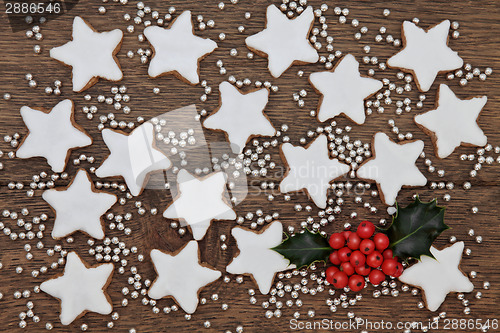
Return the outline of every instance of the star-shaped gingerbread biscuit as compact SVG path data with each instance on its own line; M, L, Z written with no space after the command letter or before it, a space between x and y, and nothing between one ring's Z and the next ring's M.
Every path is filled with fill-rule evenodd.
M326 208L327 202L327 192L330 187L330 183L350 171L350 166L339 162L338 159L329 159L328 141L326 136L322 134L309 144L306 148L299 146L294 146L290 143L286 143L281 146L281 152L289 169L279 186L281 193L285 193L305 189L309 196L318 207L322 208Z
M63 275L47 280L40 285L40 289L46 293L60 300L61 306L60 320L63 325L69 325L76 319L82 316L88 311L103 314L110 314L113 308L111 300L105 291L110 282L114 268L113 263L101 264L96 266L90 267L74 252L70 252L67 256Z
M177 180L179 195L167 208L162 215L166 218L175 219L180 219L188 224L192 232L194 239L201 240L205 235L209 227L212 220L236 220L236 214L228 202L228 196L226 188L226 175L221 171L210 174L202 179L199 179L192 175L187 170L183 169L178 172Z
M29 131L28 135L24 139L16 152L16 156L20 158L44 157L54 172L63 172L72 149L84 147L91 145L92 141L91 137L74 120L74 106L71 100L67 99L60 102L48 113L41 110L31 108L27 106L23 106L20 111L23 120Z
M427 308L431 311L437 311L449 292L470 292L474 289L473 285L464 273L460 270L459 265L461 260L464 247L464 242L458 242L450 246L441 250L431 247L430 250L435 259L427 256L422 256L420 261L410 267L405 269L399 279L401 282L415 286L423 290L424 294L424 298Z
M268 57L268 67L272 76L276 78L280 77L288 68L294 64L309 63L314 63L319 60L319 56L317 52L309 42L308 37L314 23L314 16L312 6L308 6L300 15L292 19L290 19L273 4L267 7L266 18L266 28L262 31L246 38L245 42L248 48L261 55Z
M383 202L390 206L394 205L398 193L403 186L423 186L427 183L427 179L419 170L415 163L419 156L423 152L424 143L420 140L400 144L393 142L385 133L379 132L374 135L372 148L372 152L375 157L363 163L357 171L357 176L362 179L373 180L377 183L380 191L380 196Z
M403 43L404 47L400 52L388 59L387 63L390 67L399 68L404 71L413 73L415 80L420 91L427 92L431 87L437 75L441 72L446 72L460 68L463 64L463 60L459 57L457 52L453 51L448 45L448 40L450 24L450 20L446 20L430 28L426 31L409 21L404 21L402 28Z
M438 91L438 100L436 108L422 114L417 115L414 119L417 125L433 137L433 142L435 146L436 155L440 158L445 158L452 154L455 149L462 144L466 145L483 146L487 144L487 138L477 123L480 112L487 102L487 96L477 97L463 100L459 99L447 85L441 84Z
M43 192L42 198L55 210L56 214L52 235L53 239L59 239L67 236L77 231L81 231L94 238L99 239L103 239L104 235L102 215L116 203L117 199L115 195L100 191L96 191L94 186L88 174L84 169L80 169L67 188L62 190L56 189L51 189Z
M295 268L295 265L290 265L289 260L284 257L272 249L280 244L283 239L283 227L280 222L275 221L259 232L244 229L240 227L236 227L231 230L231 234L236 240L239 252L237 255L226 268L227 272L233 274L248 274L252 276L262 294L268 294L271 288L276 273L289 269Z
M160 170L166 170L170 168L172 164L170 160L159 150L154 146L154 131L153 126L149 121L135 129L129 134L114 130L106 129L102 131L103 140L111 153L96 171L96 175L101 178L106 177L114 177L119 176L123 177L132 195L137 196L142 192L146 184L149 173Z
M190 241L182 248L175 253L166 253L157 249L152 250L150 254L155 270L158 275L148 292L148 296L154 299L160 299L167 296L172 296L182 309L189 314L195 313L198 303L198 293L202 288L218 279L222 274L218 271L200 262L198 246L198 242L194 241Z
M149 66L148 73L150 77L157 77L164 74L172 73L176 74L189 83L194 85L199 83L199 62L217 47L217 43L209 39L202 38L195 35L190 11L185 11L173 21L169 28L164 28L156 26L150 26L144 29L144 34L154 49L154 54Z
M359 70L359 64L350 53L340 60L332 71L316 72L311 74L309 79L314 88L322 95L319 105L318 120L323 122L340 114L344 114L353 121L358 124L363 124L365 120L364 100L371 96L383 87L382 82L368 77L361 76Z
M96 83L99 77L111 81L117 81L121 80L123 76L116 55L120 49L123 33L120 29L100 33L96 31L86 22L81 17L75 16L73 23L73 32L71 41L59 47L52 48L50 51L50 57L72 67L72 77L73 91L78 92L84 91Z
M221 130L225 132L230 143L232 151L237 155L242 152L247 142L254 136L273 136L277 132L263 111L268 102L269 91L264 88L244 94L228 82L224 81L219 85L220 97L220 107L215 111L203 122L203 126L210 129Z

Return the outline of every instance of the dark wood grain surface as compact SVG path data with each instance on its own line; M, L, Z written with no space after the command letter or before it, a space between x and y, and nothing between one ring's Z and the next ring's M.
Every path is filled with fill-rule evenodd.
M278 79L273 79L266 68L267 60L256 55L253 60L247 59L244 38L264 29L266 1L241 0L235 5L227 1L224 11L217 8L218 1L147 1L147 5L164 17L170 6L175 6L176 14L191 9L194 21L197 15L203 15L204 21L215 20L215 27L201 31L196 27L196 34L218 41L219 48L201 62L200 76L213 89L206 102L199 101L204 89L200 86L191 86L172 76L150 79L147 74L147 64L142 64L136 49L149 47L147 41L139 42L137 37L145 26L135 25L135 33L127 33L125 28L134 22L122 20L124 12L136 17L136 0L125 5L81 0L72 11L41 26L43 41L25 38L25 31L11 32L5 13L0 13L0 95L11 93L11 100L0 99L0 131L1 135L28 134L18 111L22 105L50 108L65 97L75 102L76 120L93 137L94 145L73 151L66 170L71 179L79 167L98 167L108 154L98 129L99 116L114 112L118 121L135 122L139 115L147 119L190 104L210 112L218 106L218 84L232 75L239 79L269 81L279 86L279 92L271 94L266 112L275 128L287 123L289 129L286 133L293 144L320 125L308 112L317 107L319 98L306 79L311 72L325 70L322 64L294 66ZM471 254L464 257L461 265L463 272L477 271L474 293L466 294L471 313L466 315L461 301L452 292L440 308L451 319L500 319L500 270L496 256L500 246L499 216L500 166L497 162L483 167L474 179L468 174L478 161L460 161L460 154L476 154L476 148L459 147L450 157L443 160L434 157L431 141L413 122L413 115L433 108L439 82L448 84L460 98L487 95L489 99L478 121L493 147L500 145L500 5L497 0L457 1L353 1L327 2L329 8L326 14L329 35L334 36L334 49L353 54L360 61L364 54L363 45L371 45L370 55L384 62L399 49L384 42L376 43L374 39L382 25L396 38L401 38L401 22L417 17L424 29L446 19L460 22L460 37L448 43L466 62L482 70L490 66L494 73L481 83L476 77L462 88L456 79L450 81L440 75L427 95L422 110L417 110L414 104L420 94L415 88L402 96L412 98L412 112L397 116L394 104L387 106L384 114L372 113L363 126L358 126L341 116L335 119L339 127L352 126L351 138L369 142L376 131L383 131L397 140L387 123L392 118L402 133L411 132L416 139L425 140L425 152L435 167L446 171L444 178L428 171L422 158L416 163L430 182L454 182L454 190L424 188L402 189L397 200L405 206L417 192L425 201L436 197L446 208L446 222L452 229L444 232L436 242L438 247L445 246L452 235L464 241ZM221 279L202 290L201 295L208 300L186 321L183 311L154 314L151 305L142 305L142 295L123 306L121 291L131 276L130 267L136 266L143 280L152 280L156 277L148 253L152 248L175 251L192 238L189 232L181 237L160 214L172 200L169 191L145 190L143 194L111 209L114 214L133 213L133 218L125 223L133 232L126 236L123 231L106 229L106 237L118 237L130 248L135 245L139 252L129 255L125 274L115 273L108 291L119 317L111 330L125 332L134 327L139 332L235 331L240 324L246 332L290 331L289 321L297 310L301 320L328 318L337 321L347 321L349 312L368 320L425 321L438 314L416 307L422 296L400 291L399 297L385 296L372 298L373 285L362 291L363 298L354 306L331 313L325 301L340 295L329 296L328 289L315 295L299 293L302 307L284 305L281 318L266 319L262 303L271 296L256 294L257 304L250 304L248 289L257 287L248 276L240 285L231 274L231 282L226 283ZM33 293L33 288L49 277L62 272L62 268L52 269L36 278L30 272L53 263L60 255L49 256L46 251L58 244L68 251L75 250L91 265L97 262L89 253L88 237L80 233L73 234L74 242L56 241L50 237L55 214L41 198L42 190L37 189L31 199L26 194L33 176L43 171L53 174L43 158L9 159L8 152L16 151L9 143L1 141L3 169L0 173L0 208L20 213L23 208L29 208L28 220L43 213L48 214L43 240L44 250L35 249L38 239L13 241L5 234L0 235L0 293L0 331L19 331L19 313L27 311L26 303L32 300L39 324L27 317L27 331L44 332L46 323L52 323L58 332L80 331L82 324L88 324L88 331L105 331L112 317L89 313L68 326L62 326L58 319L58 301L45 293ZM71 69L48 57L49 49L70 40L72 19L76 15L83 16L98 32L118 28L124 30L124 40L118 58L124 74L123 80L116 84L102 80L82 94L71 91ZM295 211L294 204L313 205L304 194L294 194L288 203L277 193L272 203L266 198L272 191L263 192L254 185L245 201L235 208L239 217L262 208L265 215L278 212L283 225L297 228L310 215L318 222L318 209ZM202 260L222 271L238 249L229 232L235 222L215 222L200 243ZM335 221L321 229L329 233L340 230L346 221L356 226L363 219L375 221L388 217L385 206L368 191L363 196L364 201L378 208L377 214L354 202L355 193L344 193L345 203ZM131 114L113 110L112 105L97 103L97 95L111 96L110 87L124 84L129 90ZM379 71L374 65L360 64L361 72L376 68L375 78L396 81L396 70ZM333 11L334 6L349 7L348 24L341 25ZM55 79L63 82L61 96L45 95L44 87L53 85ZM304 108L298 108L291 95L303 89L307 91ZM93 120L86 119L82 106L97 105L98 111ZM94 164L84 161L77 167L71 162L81 154L95 157ZM225 141L223 133L204 131L209 141ZM14 219L2 217L2 222L14 232L21 232ZM284 165L276 148L269 148L269 152L279 169ZM354 34L364 25L370 29L359 42L354 39ZM30 89L24 76L30 72L39 85ZM30 298L14 299L14 292L31 290ZM173 299L161 299L157 305L160 309L174 304ZM484 238L480 245L468 233L471 228ZM223 60L227 75L220 75L215 62ZM226 252L221 250L220 234L228 235ZM32 246L33 260L26 260L25 243ZM6 186L11 182L21 182L25 188L11 190ZM300 276L282 280L284 284L300 283ZM33 46L38 43L42 46L42 54L34 55ZM267 181L280 182L279 173L272 173ZM148 211L143 215L139 215L136 200ZM353 28L349 22L354 18L360 21L359 28ZM239 50L236 58L228 55L231 48ZM470 180L472 188L466 191L461 185ZM389 18L381 15L384 8L391 9ZM483 281L491 282L490 290L483 290ZM107 14L100 15L97 8L106 6ZM57 180L56 186L65 186L69 180ZM150 215L150 208L158 208L159 215ZM217 40L220 32L227 34L224 41ZM309 1L316 9L324 2ZM449 202L442 200L446 192L452 196ZM315 318L308 318L308 310L315 310ZM131 59L125 55L130 49L136 55ZM473 205L479 208L477 215L470 212ZM477 291L484 293L480 300L474 297ZM17 266L24 267L21 275L15 272ZM208 330L203 326L207 319L212 324ZM210 299L215 292L220 297L215 302ZM88 93L93 99L88 102L82 97ZM160 94L153 94L153 87L160 87ZM244 34L237 31L239 25L245 26ZM125 193L109 189L121 198ZM251 178L253 184L267 179ZM355 220L349 217L352 212L359 213ZM292 299L287 292L281 302ZM222 303L228 304L228 311L221 310ZM248 20L243 17L247 11L253 16ZM144 254L144 261L139 263L138 254ZM323 270L322 265L317 265L317 275ZM304 71L303 77L296 76L299 69ZM489 151L486 155L495 157L499 155ZM323 46L320 55L328 55ZM102 181L93 175L93 181Z

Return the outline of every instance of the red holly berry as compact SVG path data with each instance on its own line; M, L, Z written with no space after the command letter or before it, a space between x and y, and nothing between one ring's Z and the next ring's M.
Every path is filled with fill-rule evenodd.
M402 275L404 269L401 263L398 262L396 266L396 271L392 276L396 278L400 276L401 276L401 273Z
M331 266L327 268L325 274L326 272L326 280L331 284L333 284L333 275L340 270L335 266Z
M338 233L335 233L331 235L329 239L329 245L334 249L338 249L342 248L345 244L345 240L342 234Z
M384 260L382 256L379 251L375 251L373 252L367 256L366 262L370 267L375 268L379 267L383 262Z
M343 262L340 266L341 270L345 272L349 276L355 273L355 267L349 262Z
M378 285L383 281L387 278L386 277L384 273L382 271L375 269L370 272L369 277L370 282L374 285Z
M382 271L387 275L392 276L394 276L398 268L398 262L394 259L385 259L383 263L381 269L382 267Z
M349 257L350 257L352 251L347 247L344 247L338 250L338 256L341 261L341 262L345 262L349 261Z
M374 236L374 240L375 246L378 251L382 251L386 249L389 245L389 239L386 234L381 233L379 233Z
M366 239L371 237L375 231L375 227L372 222L367 221L363 221L358 227L356 233L362 238Z
M330 254L329 259L331 263L338 266L339 264L340 266L341 261L338 255L338 251L335 251Z
M365 282L363 277L359 275L352 275L349 279L348 283L349 287L352 291L357 292L363 289L365 285Z
M356 268L364 265L366 261L366 259L365 255L358 250L352 252L350 258L350 263Z
M333 276L333 281L332 285L336 288L338 289L342 289L347 286L348 282L348 277L346 273L342 271L337 271Z
M372 240L368 239L363 239L360 244L360 246L359 248L362 253L366 255L368 255L374 251L375 249L375 244Z
M357 274L364 276L368 276L371 270L371 268L367 265L365 263L365 265L358 267L355 268Z
M382 254L385 260L386 259L392 259L393 257L393 253L392 249L387 249L385 250L384 250Z
M342 234L346 240L347 240L349 236L352 232L347 230L346 230L342 232Z
M361 238L355 233L351 233L348 238L346 242L347 246L352 250L358 250L361 242Z

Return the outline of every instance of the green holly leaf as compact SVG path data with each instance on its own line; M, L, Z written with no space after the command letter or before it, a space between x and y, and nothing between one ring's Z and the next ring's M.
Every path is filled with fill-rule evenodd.
M329 244L327 238L318 233L314 233L306 229L304 232L288 237L285 233L286 239L281 244L273 248L272 249L282 255L298 268L305 266L308 266L317 261L327 261L330 254L333 250Z
M435 239L445 230L450 228L444 222L444 218L445 208L437 206L437 200L435 199L430 202L423 202L417 197L414 202L403 208L399 207L396 202L397 211L393 218L392 225L385 231L390 241L390 247L393 251L394 255L399 257L404 260L411 258L420 259L421 255L425 255L434 258L430 251L430 248Z

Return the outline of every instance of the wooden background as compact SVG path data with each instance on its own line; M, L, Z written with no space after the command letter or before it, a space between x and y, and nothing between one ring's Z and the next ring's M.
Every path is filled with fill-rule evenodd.
M203 87L188 85L172 76L150 79L147 75L147 65L141 64L137 54L130 60L126 51L149 47L147 42L139 43L137 37L144 27L137 26L134 34L126 33L118 56L125 78L119 83L127 86L132 112L127 115L117 110L116 120L133 121L140 115L146 119L183 106L195 103L210 112L218 105L218 84L233 74L237 79L268 80L279 86L279 92L272 93L266 111L276 129L283 124L289 125L288 134L295 145L310 130L320 125L308 112L317 106L318 98L307 81L309 73L325 69L321 64L293 67L277 80L272 79L266 68L267 59L255 56L254 60L247 60L244 38L263 29L267 2L242 0L236 6L227 1L225 10L218 10L216 1L175 0L145 3L163 16L171 5L176 7L176 15L184 10L215 20L215 28L196 32L201 36L217 40L219 47L201 63L201 79L205 79L213 91L204 104L199 101ZM126 308L121 306L121 290L127 283L131 266L137 266L143 280L156 278L148 254L152 248L175 250L190 239L190 233L180 237L159 214L139 216L134 199L110 210L116 214L133 212L133 219L124 223L133 230L131 236L125 236L122 231L106 229L106 237L118 236L128 247L137 246L146 259L140 264L135 253L126 258L129 262L124 275L116 273L108 290L119 317L112 330L123 332L135 327L139 332L234 331L237 325L243 325L245 332L289 331L289 321L295 311L300 311L302 320L306 320L308 310L315 309L317 319L347 320L347 312L352 311L358 316L371 320L426 320L436 315L415 306L422 297L401 292L400 297L384 296L372 299L372 285L362 291L363 299L354 307L331 313L325 301L329 296L326 291L314 296L300 294L303 307L282 308L282 318L266 319L261 303L269 297L257 295L258 304L249 304L248 288L257 288L249 277L238 285L233 275L229 284L219 280L202 291L200 296L209 299L213 293L219 293L219 299L200 306L189 322L184 319L184 312L154 314L149 306L141 305L141 299L131 300ZM488 102L478 121L493 146L500 145L500 74L500 6L497 0L457 1L388 1L327 1L330 8L326 14L329 34L335 37L334 49L353 54L361 61L364 45L371 45L371 55L385 62L398 48L373 41L380 26L385 26L388 33L399 39L401 22L417 16L425 28L446 19L460 21L459 40L450 39L450 45L468 63L480 68L492 67L494 72L484 83L474 78L466 87L459 87L458 80L448 81L441 74L429 91L422 112L433 107L437 84L446 82L462 98L487 94ZM417 163L429 181L453 181L455 190L405 189L398 194L401 204L410 203L412 194L419 193L425 201L435 197L447 208L446 223L453 228L438 238L436 245L445 246L451 234L464 242L473 254L464 257L461 268L466 272L477 271L477 278L472 280L477 289L465 297L470 301L471 315L463 315L464 307L454 294L449 295L439 311L446 311L448 318L499 319L500 271L496 257L500 242L499 224L500 164L486 165L472 181L472 190L464 191L462 185L476 161L459 161L460 153L473 154L477 149L461 147L445 161L434 157L430 139L413 124L413 116L419 112L414 105L411 113L396 116L394 103L383 113L369 116L365 125L357 126L343 117L336 117L339 127L352 126L351 138L369 142L375 131L384 131L394 138L386 121L393 118L402 133L412 132L415 138L424 140L426 153L437 169L447 170L444 179L427 171L422 159ZM113 2L105 4L83 0L69 13L42 25L43 42L25 38L24 31L11 33L5 13L0 13L0 94L11 93L11 101L0 100L0 131L2 135L27 134L18 111L22 105L50 108L65 97L75 101L76 121L85 128L94 140L93 146L73 151L70 161L82 154L95 157L96 168L108 154L97 128L98 116L114 111L112 106L96 103L96 95L112 96L109 89L117 84L101 81L84 93L74 94L71 90L70 69L47 57L50 47L61 45L70 39L72 18L81 15L98 30L124 29L133 21L125 22L122 17L125 12L135 18L136 0L125 6ZM36 190L34 198L27 198L26 193L32 176L43 171L52 174L44 159L8 159L7 152L14 150L9 143L1 142L3 169L0 173L0 200L2 209L19 212L25 206L30 212L28 218L45 213L49 215L44 238L45 249L35 250L36 240L11 240L5 235L0 236L0 257L3 267L0 271L0 331L18 331L19 313L27 310L25 302L33 300L40 324L27 319L29 331L41 332L49 321L57 331L78 331L83 323L89 324L89 331L104 331L111 317L90 313L65 328L58 322L58 301L43 293L33 295L28 299L13 299L14 292L33 288L52 275L62 272L62 267L33 279L31 271L53 262L57 256L49 257L45 250L60 243L67 250L75 250L91 264L97 261L88 254L87 237L80 233L75 234L73 245L50 238L54 214L41 198L42 190ZM297 227L310 214L318 220L316 207L311 213L293 211L296 203L311 204L304 195L293 195L289 203L279 196L271 203L256 187L250 187L251 195L235 209L240 216L260 208L267 214L278 212L284 225ZM200 246L203 260L223 271L236 251L235 241L229 235L234 222L220 222L210 228ZM364 199L380 209L374 215L354 201L354 194L350 194L335 221L322 229L329 233L340 230L345 221L356 225L363 219L376 220L388 217L379 199L364 195ZM147 190L138 198L148 210L154 206L161 213L171 199L167 191ZM361 22L358 28L339 24L333 10L334 6L349 7L348 23L355 17ZM57 79L63 81L62 96L45 95L43 89ZM292 94L307 89L306 106L301 110L292 99ZM99 106L97 117L88 121L80 109L93 104ZM396 70L377 71L375 77L395 79ZM39 85L36 89L29 88L24 76L30 72ZM352 37L363 25L370 31L358 42ZM467 233L470 227L485 240L478 245ZM220 75L215 64L218 59L223 59L228 75ZM221 252L219 234L228 235L228 250ZM12 181L23 182L24 190L9 190L6 185ZM31 243L34 259L26 261L23 246ZM205 131L208 140L223 141L223 134ZM22 231L11 219L1 218L5 225L17 232ZM275 163L283 165L276 149L269 150ZM170 298L158 301L159 308L175 304ZM35 55L32 50L36 42L43 46L42 55ZM70 162L66 171L72 177L78 168ZM415 90L403 95L417 101L419 93ZM107 9L107 15L99 15L97 10L103 4ZM240 51L237 57L228 56L231 47ZM483 281L491 282L491 290L482 290ZM387 19L381 14L385 7L392 11ZM223 42L216 39L222 31L228 36ZM94 97L90 103L83 100L86 92ZM451 202L442 201L444 193L451 194ZM475 300L474 293L483 291L483 299ZM25 269L20 275L14 271L19 264ZM471 206L479 207L479 214L471 214ZM212 322L209 330L202 327L205 320ZM154 96L152 87L160 87L161 93ZM230 305L227 311L220 310L222 302ZM375 66L360 64L363 72ZM350 220L349 214L358 211L358 218ZM249 21L243 17L248 10L253 15ZM237 28L242 24L246 28L244 33L238 33ZM306 73L301 79L296 74L300 68ZM316 8L324 2L309 1ZM64 186L69 181L58 181L56 186ZM81 166L88 168L93 165L83 161ZM300 282L299 277L293 277L292 283ZM328 55L323 47L319 54ZM291 297L287 292L283 302Z

